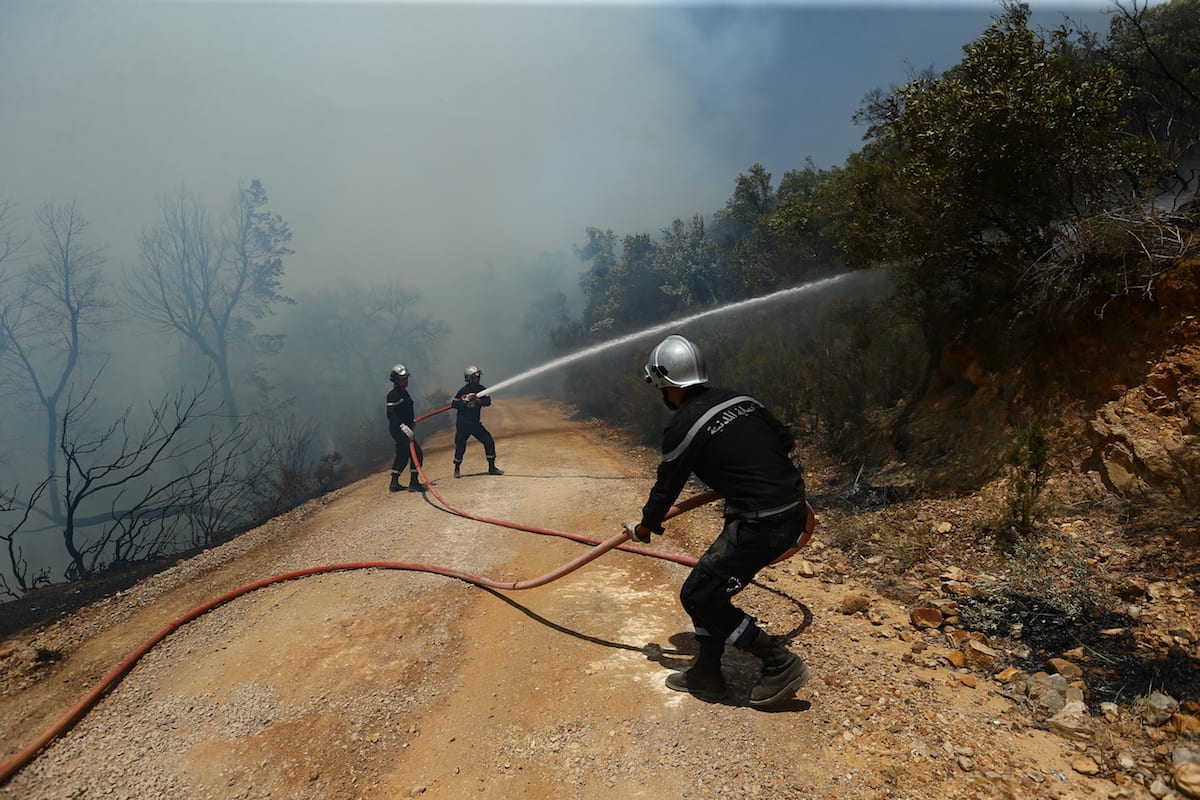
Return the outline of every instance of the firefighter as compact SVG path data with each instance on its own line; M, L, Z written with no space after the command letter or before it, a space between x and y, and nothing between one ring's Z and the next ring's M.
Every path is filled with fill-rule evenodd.
M415 411L413 401L407 390L410 374L407 368L402 364L397 364L391 368L389 376L393 386L386 399L386 408L389 431L395 445L395 455L391 472L391 481L389 489L392 493L404 490L399 480L406 465L410 466L410 479L408 490L412 492L423 492L427 490L421 482L417 467L418 462L423 462L423 455L421 447L416 441L412 428L415 423ZM410 441L418 459L410 463Z
M455 394L450 405L457 410L456 419L455 448L453 460L455 478L461 478L461 466L469 437L473 436L482 444L488 465L487 475L503 475L503 471L496 466L496 454L494 438L481 422L481 408L491 405L492 399L489 395L478 396L487 389L481 382L481 371L477 366L471 365L464 370L465 385Z
M758 627L754 618L737 608L731 600L765 567L797 545L806 528L808 511L802 474L789 456L795 442L791 432L752 396L709 386L705 362L698 346L680 335L669 335L652 350L645 368L645 380L660 390L664 402L674 413L663 435L661 464L633 535L641 541L649 541L651 533L663 533L663 520L692 474L724 499L724 527L683 582L679 597L692 622L700 652L687 670L668 675L667 687L710 700L723 699L727 689L720 661L727 644L752 653L762 661L762 672L748 699L752 706L768 706L792 695L810 677L806 664L780 641Z

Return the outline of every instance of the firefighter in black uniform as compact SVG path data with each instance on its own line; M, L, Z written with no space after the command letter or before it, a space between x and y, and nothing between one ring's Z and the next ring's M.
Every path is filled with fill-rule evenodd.
M808 511L802 474L789 458L794 442L791 432L753 397L724 389L707 387L706 367L700 350L684 336L670 335L654 348L645 367L646 380L661 390L665 404L675 412L663 434L663 456L634 537L649 542L651 532L663 533L662 521L692 474L725 500L724 527L685 580L680 591L681 604L691 618L700 652L688 670L670 674L666 686L714 701L727 693L720 660L727 644L751 652L762 660L762 672L748 699L752 706L766 706L790 696L810 675L803 661L756 625L755 619L734 606L731 599L762 569L793 548L805 532Z
M496 455L494 438L481 422L481 411L483 407L490 406L492 400L489 395L477 396L487 388L481 384L481 371L477 366L471 365L464 370L465 385L457 392L451 402L451 406L457 410L456 419L455 448L453 460L455 478L461 478L461 466L469 437L473 436L482 443L488 464L487 475L502 475L503 471L495 465Z
M395 443L395 455L391 472L390 492L402 491L400 477L406 465L410 466L410 481L408 489L413 492L424 492L426 487L421 483L417 467L418 461L423 462L423 453L420 445L416 442L412 427L415 423L415 411L413 401L407 390L409 379L409 372L403 364L397 364L391 369L389 377L394 386L387 396L386 407L389 432ZM417 461L410 462L410 441L415 449Z

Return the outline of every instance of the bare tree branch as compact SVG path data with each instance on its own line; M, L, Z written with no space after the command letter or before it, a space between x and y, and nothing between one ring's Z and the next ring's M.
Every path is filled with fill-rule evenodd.
M61 519L61 504L57 484L59 406L65 392L77 376L86 341L109 324L106 314L111 305L105 295L100 271L106 260L103 248L91 244L87 239L88 224L74 201L59 204L52 201L43 205L35 214L40 237L40 254L25 274L19 293L0 309L0 338L5 346L0 371L6 385L14 391L26 391L35 396L43 412L46 474L52 476L48 492L52 518Z
M234 387L232 358L239 352L253 362L256 339L254 321L270 313L276 303L292 301L279 292L284 257L292 252L286 245L292 235L283 219L266 211L267 196L257 179L235 193L228 224L223 232L216 229L199 199L183 190L173 198L160 200L161 218L139 237L140 268L126 276L133 312L184 338L214 365L220 379L226 412L235 420L239 412Z
M109 563L150 558L178 548L179 538L195 534L189 524L196 519L207 519L210 524L225 524L250 511L243 479L236 466L249 450L250 426L241 423L228 430L217 393L215 372L199 388L179 390L150 408L149 422L135 431L131 407L104 428L87 434L82 424L92 405L90 390L71 398L62 420L60 446L66 469L63 477L64 519L61 528L64 546L71 559L68 577L86 577ZM99 530L84 538L82 531L98 525Z
M17 586L11 587L5 575L0 572L0 593L15 598L30 590L49 583L49 568L43 568L31 577L30 566L17 542L17 536L28 521L32 510L37 504L49 484L49 478L45 478L37 485L24 502L16 503L6 497L0 496L0 513L17 512L20 516L16 523L7 528L7 532L0 534L0 541L4 542L10 568ZM20 489L16 486L13 491L14 496Z

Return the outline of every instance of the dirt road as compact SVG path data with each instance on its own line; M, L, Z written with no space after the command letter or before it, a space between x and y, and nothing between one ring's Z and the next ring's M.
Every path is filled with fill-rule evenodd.
M1107 797L1112 784L1071 771L1072 745L1030 725L997 685L913 662L907 610L874 596L871 615L841 613L844 594L869 591L824 565L819 526L816 545L801 556L765 572L740 600L774 634L791 634L816 676L796 699L766 712L745 704L758 662L734 652L724 661L735 695L728 703L706 703L664 688L664 676L687 662L692 641L675 595L687 569L669 561L616 551L543 588L503 593L423 572L364 569L323 574L268 586L231 601L173 632L74 727L0 788L0 798L535 798L980 798ZM509 581L537 577L584 553L583 544L476 522L450 514L428 496L389 492L382 472L286 515L48 628L1 641L0 757L9 758L138 645L190 609L250 582L308 567L362 561L422 562ZM484 419L497 438L502 477L487 476L480 446L472 440L461 481L451 478L451 453L446 432L425 441L426 472L449 502L471 513L604 539L636 516L653 474L655 454L625 447L551 403L499 397ZM705 507L679 518L653 547L696 556L718 528L717 508Z

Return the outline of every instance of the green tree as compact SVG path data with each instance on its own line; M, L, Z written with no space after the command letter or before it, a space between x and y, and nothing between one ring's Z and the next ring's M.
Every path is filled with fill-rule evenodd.
M623 236L619 250L615 246L615 235L610 231L601 234L598 229L588 228L589 245L578 250L581 259L593 261L581 284L588 299L583 318L590 334L630 331L650 320L662 320L669 307L677 304L669 301L657 262L659 247L647 233Z
M580 279L580 286L586 299L586 305L583 315L583 325L586 330L604 318L604 308L607 303L607 295L614 282L613 271L617 264L618 256L618 247L617 236L611 229L605 230L589 226L586 230L587 244L576 248L578 258L589 265Z
M728 247L746 238L761 218L772 210L777 202L776 194L772 187L772 176L761 164L755 163L746 173L740 174L736 180L733 194L722 209L714 214L714 236L722 246Z
M689 225L677 219L664 231L655 255L656 259L654 270L662 276L662 285L664 293L675 298L682 308L715 305L728 295L721 267L720 257L716 243L706 229L703 217L695 214Z
M1009 498L1008 517L999 533L997 541L1002 550L1012 551L1016 541L1029 538L1034 529L1038 505L1051 473L1049 462L1050 443L1044 426L1040 420L1035 419L1027 424L1018 426L1014 438L1005 452L1004 456L1009 478Z
M724 299L740 299L828 274L842 268L833 241L826 235L827 227L814 204L815 191L831 174L817 170L810 157L802 169L785 172L777 189L772 187L772 176L758 163L738 178L733 195L723 208L714 215L713 237L719 246L717 268Z
M964 61L940 76L923 75L891 93L870 98L859 119L871 121L867 144L821 192L823 212L837 229L848 263L856 267L885 265L893 272L902 304L919 320L932 357L950 340L963 337L978 343L990 339L1023 311L1017 292L1024 271L1050 249L1061 227L1113 205L1138 199L1143 179L1155 173L1157 158L1145 140L1128 137L1123 109L1130 94L1117 69L1086 63L1063 30L1043 39L1028 29L1029 6L1014 3L973 43L964 48Z
M1120 71L1134 91L1128 106L1134 133L1148 136L1157 143L1165 160L1175 166L1163 188L1180 203L1195 198L1200 191L1200 57L1200 4L1194 0L1178 0L1153 4L1134 0L1128 3L1116 3L1119 13L1112 17L1107 45L1098 48L1099 54Z
M816 202L817 189L832 178L833 171L818 170L809 157L803 169L786 171L779 183L776 206L760 220L752 234L753 245L758 261L772 277L774 285L799 283L843 268L827 221L821 218Z

